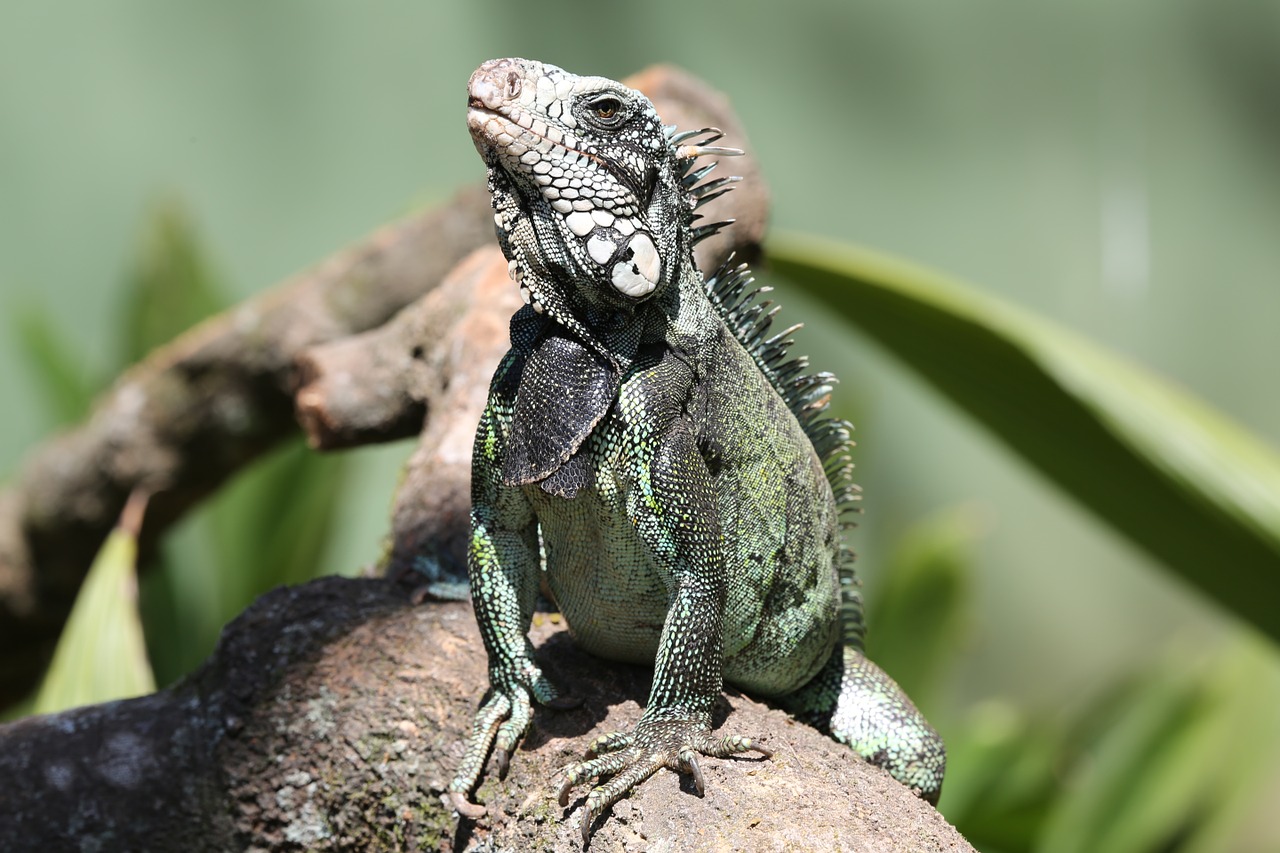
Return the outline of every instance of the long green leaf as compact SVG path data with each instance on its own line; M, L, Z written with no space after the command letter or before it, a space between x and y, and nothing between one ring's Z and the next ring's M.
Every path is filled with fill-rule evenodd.
M141 622L138 614L136 578L137 530L141 520L141 500L131 499L118 527L110 533L91 566L58 642L51 665L39 689L33 709L33 713L49 713L76 706L141 695L155 691L155 683L146 652Z
M1199 588L1276 639L1280 637L1280 461L1274 451L1236 425L1147 372L1042 319L927 270L868 251L814 238L785 236L769 243L770 268L807 289L904 361L1087 508Z

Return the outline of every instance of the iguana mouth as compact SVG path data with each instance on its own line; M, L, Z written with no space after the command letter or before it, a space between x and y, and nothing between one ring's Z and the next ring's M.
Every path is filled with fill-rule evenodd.
M511 137L512 142L519 142L517 134L510 133L508 129L515 129L571 154L588 158L602 168L608 169L608 165L598 156L566 143L564 140L574 138L559 129L544 123L547 132L539 132L536 128L534 119L528 118L526 123L519 120L528 115L521 111L514 111L510 114L474 103L476 99L472 98L469 102L468 115L468 125L473 137L479 137L485 144L509 154L511 143L503 144L499 137L504 134ZM489 132L487 125L493 119L498 119L505 124L503 130L496 134ZM551 130L561 135L560 141L552 137ZM526 146L526 150L530 150L533 146Z

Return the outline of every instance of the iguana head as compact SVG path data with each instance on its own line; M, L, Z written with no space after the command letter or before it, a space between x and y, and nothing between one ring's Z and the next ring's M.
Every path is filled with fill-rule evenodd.
M468 87L468 125L476 147L487 164L499 239L524 299L535 309L590 339L588 329L627 321L636 309L667 289L689 259L694 200L686 173L693 157L701 153L739 153L733 150L678 146L670 128L664 128L651 102L642 93L603 77L580 77L544 63L521 59L487 61L472 75Z

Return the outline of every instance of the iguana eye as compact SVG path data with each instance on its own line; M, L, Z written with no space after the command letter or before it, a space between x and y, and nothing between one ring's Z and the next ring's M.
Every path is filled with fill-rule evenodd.
M588 106L594 116L598 119L602 121L608 122L616 118L621 108L621 102L616 98L606 96L591 102Z

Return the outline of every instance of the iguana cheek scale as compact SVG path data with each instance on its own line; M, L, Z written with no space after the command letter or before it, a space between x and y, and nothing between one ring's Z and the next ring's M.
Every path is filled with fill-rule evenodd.
M584 761L566 768L559 798L564 806L575 785L603 780L587 793L581 826L585 840L595 817L661 767L691 773L702 791L699 757L770 751L747 735L712 733L710 712L725 680L756 695L772 698L936 802L946 760L941 740L895 683L862 654L862 605L843 532L858 492L851 480L849 424L824 415L834 378L787 354L794 328L772 332L773 305L760 299L745 266L727 266L706 280L694 264L692 246L728 223L696 224L698 206L730 189L733 178L706 179L713 165L696 167L698 157L741 153L714 146L716 130L681 132L663 125L645 96L610 79L575 76L553 66L518 58L482 64L469 81L468 127L488 170L497 237L526 304L511 320L511 348L494 374L474 448L469 576L476 616L489 658L490 694L478 712L449 796L460 812L474 818L485 810L468 801L492 749L501 772L532 719L532 704L573 707L536 666L527 633L542 577L578 643L599 656L655 666L649 702L635 731L598 736Z

